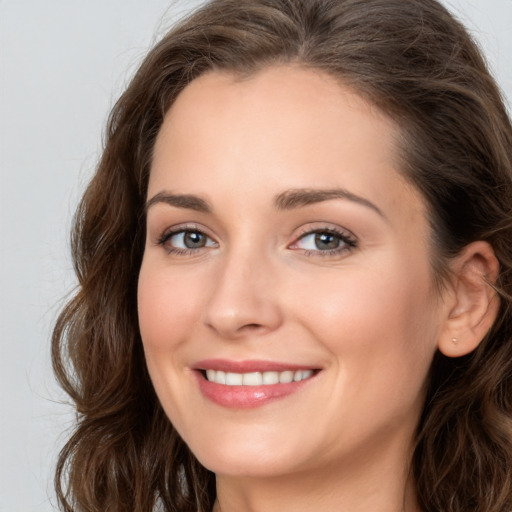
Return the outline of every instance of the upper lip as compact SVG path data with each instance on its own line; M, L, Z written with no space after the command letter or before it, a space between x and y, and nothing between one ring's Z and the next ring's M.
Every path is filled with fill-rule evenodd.
M193 369L198 370L209 370L207 369L236 373L247 373L272 371L281 372L289 370L295 371L300 370L314 370L319 368L317 367L308 365L269 361L265 360L248 360L238 361L223 359L208 359L197 362L193 365Z

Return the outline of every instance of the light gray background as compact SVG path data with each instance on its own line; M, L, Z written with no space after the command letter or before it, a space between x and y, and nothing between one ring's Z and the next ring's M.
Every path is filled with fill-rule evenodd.
M68 235L73 211L84 186L92 172L100 150L102 133L108 111L147 50L174 20L202 1L136 0L0 0L0 376L0 512L36 512L56 510L51 475L57 452L74 418L53 378L49 362L50 331L64 297L73 288L74 282L68 248ZM512 0L445 0L468 25L480 42L507 97L512 100Z

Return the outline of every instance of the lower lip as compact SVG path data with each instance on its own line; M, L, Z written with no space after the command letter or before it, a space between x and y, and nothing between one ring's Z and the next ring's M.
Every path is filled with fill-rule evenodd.
M204 396L213 402L224 407L243 409L260 407L276 400L287 397L297 392L307 383L314 378L314 376L304 380L296 382L257 386L229 386L209 381L205 378L201 372L196 372L197 377L200 389Z

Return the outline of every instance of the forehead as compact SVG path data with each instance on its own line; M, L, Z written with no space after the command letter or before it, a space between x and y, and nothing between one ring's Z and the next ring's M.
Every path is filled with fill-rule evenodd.
M423 207L421 199L399 172L400 165L397 148L400 131L394 121L353 91L325 73L297 66L285 65L266 68L244 79L228 72L209 72L196 79L184 89L168 112L156 141L148 196L169 188L182 192L215 195L223 187L228 194L236 190L238 196L250 199L260 191L268 197L280 189L321 187L326 188L343 187L356 194L372 198L394 210L413 209L423 216ZM411 204L406 204L407 194L413 195Z
M400 132L393 120L352 90L324 72L295 65L275 65L245 77L229 72L208 72L193 80L179 95L165 117L159 139L166 135L188 136L188 142L192 145L208 134L217 136L217 144L227 129L231 142L251 137L254 144L263 138L289 143L294 139L302 149L305 138L311 142L305 149L326 149L324 131L329 130L338 143L352 144L363 143L365 138L379 144L374 149L384 155L397 167L395 142ZM235 133L235 129L243 125L244 129L242 133ZM211 133L212 125L217 129Z

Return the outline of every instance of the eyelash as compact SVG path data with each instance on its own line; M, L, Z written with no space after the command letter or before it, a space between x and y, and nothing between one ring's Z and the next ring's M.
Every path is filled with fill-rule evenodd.
M181 234L192 233L196 233L201 235L207 239L211 241L213 239L203 231L196 226L180 226L180 227L169 230L164 231L157 241L157 245L164 247L168 254L172 254L180 256L187 256L197 254L198 249L202 249L206 247L192 248L187 248L185 249L174 247L170 245L166 245L169 240L174 236Z
M340 230L330 227L325 227L314 229L305 229L297 239L288 247L292 248L302 240L311 235L321 235L325 234L334 236L339 240L342 245L333 249L321 250L304 250L303 254L308 257L314 257L318 256L323 257L335 256L359 247L356 238L352 235ZM157 241L157 245L164 247L168 254L174 254L180 256L187 256L197 254L197 251L209 247L205 246L195 248L188 248L186 249L174 247L166 244L172 237L181 234L192 233L196 233L215 243L212 238L196 226L182 226L163 232Z
M302 240L311 235L321 235L325 234L335 236L340 242L341 246L332 249L322 250L304 250L304 255L308 257L315 257L319 256L321 257L338 256L343 253L354 249L358 247L357 239L353 235L341 230L331 227L323 227L315 229L305 229L303 232L291 246L298 244Z

